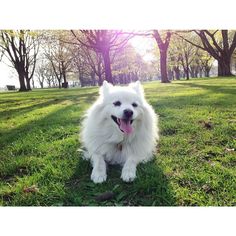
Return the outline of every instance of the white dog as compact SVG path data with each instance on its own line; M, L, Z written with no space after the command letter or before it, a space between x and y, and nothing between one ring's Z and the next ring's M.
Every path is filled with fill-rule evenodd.
M134 180L136 176L136 167L138 163L147 161L151 159L154 153L158 138L157 117L151 106L146 102L142 86L139 81L131 84L126 87L114 86L105 81L100 89L100 95L98 99L87 112L82 128L81 137L83 145L86 148L85 159L90 159L93 166L91 177L95 184L105 182L107 177L106 170L106 163L113 164L119 164L123 166L121 177L124 181L129 182Z

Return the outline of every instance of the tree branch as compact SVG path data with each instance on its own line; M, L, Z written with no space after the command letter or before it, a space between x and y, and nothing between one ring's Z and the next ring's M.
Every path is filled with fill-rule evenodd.
M222 53L223 51L221 47L220 49L220 47L217 43L215 39L214 34L219 30L215 31L212 35L208 30L204 30L205 33L211 37L213 44L216 48L218 51Z
M232 43L229 49L230 56L231 55L232 55L236 47L236 33L235 31Z
M184 40L192 45L201 49L205 51L207 51L205 48L200 46L201 45L196 44L191 41L187 39L181 35L177 33L175 33L177 36Z

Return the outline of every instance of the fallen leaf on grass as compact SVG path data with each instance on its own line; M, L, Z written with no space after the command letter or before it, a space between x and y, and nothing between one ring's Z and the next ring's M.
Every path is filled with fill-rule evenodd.
M228 152L234 152L234 148L225 148L225 151Z
M213 191L213 190L209 185L205 184L202 186L202 189L207 193L209 193Z
M213 128L213 124L210 122L204 122L204 127L208 129L212 129Z
M29 187L24 187L23 192L26 193L34 193L39 191L39 187L38 189L36 185L33 185Z
M212 129L213 127L213 126L212 122L208 122L207 120L207 122L203 120L201 120L197 123L202 124L203 127L208 129Z
M110 199L114 198L115 194L113 192L107 191L109 192L105 192L99 195L94 199L97 201L101 201L112 200Z

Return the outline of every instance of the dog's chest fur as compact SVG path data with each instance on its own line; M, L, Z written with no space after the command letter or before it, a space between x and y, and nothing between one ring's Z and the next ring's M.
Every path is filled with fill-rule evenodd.
M108 163L113 164L119 164L123 165L127 158L127 151L128 147L130 144L131 139L127 137L123 137L125 138L120 142L114 144L114 143L107 144L107 150L105 155L105 159Z

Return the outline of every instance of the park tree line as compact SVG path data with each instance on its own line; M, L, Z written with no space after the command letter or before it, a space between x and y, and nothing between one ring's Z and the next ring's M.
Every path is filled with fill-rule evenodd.
M218 65L218 76L231 76L231 59L236 47L236 32L228 30L188 30L184 31L174 30L129 31L129 32L114 30L43 30L39 31L25 30L0 30L0 60L8 61L8 65L14 69L18 76L20 87L19 91L28 91L35 86L36 79L41 88L48 87L68 88L68 81L71 81L72 85L88 86L99 85L105 80L113 84L123 84L138 80L148 80L159 79L164 83L168 83L175 79L185 78L187 80L191 78L204 77L209 77L213 62L216 61ZM139 53L135 49L129 41L134 37L147 37L152 39L155 46L152 52L155 56L154 60L149 61L145 61Z

